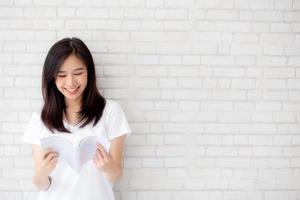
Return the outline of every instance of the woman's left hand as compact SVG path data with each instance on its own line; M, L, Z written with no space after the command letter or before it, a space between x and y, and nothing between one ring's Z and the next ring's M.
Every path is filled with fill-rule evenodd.
M105 172L109 172L110 170L115 168L115 163L112 157L109 155L101 144L97 144L96 154L94 155L93 160L93 161L97 169L101 170Z

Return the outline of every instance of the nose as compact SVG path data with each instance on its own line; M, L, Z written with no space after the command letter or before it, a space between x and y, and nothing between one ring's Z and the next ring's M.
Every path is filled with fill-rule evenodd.
M67 87L71 87L74 86L74 81L75 83L73 76L71 75L69 76L67 76L67 78L66 83Z

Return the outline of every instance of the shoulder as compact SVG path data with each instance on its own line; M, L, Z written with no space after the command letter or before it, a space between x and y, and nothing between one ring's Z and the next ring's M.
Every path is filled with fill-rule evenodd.
M33 111L31 115L31 119L37 121L41 120L41 111L37 110Z
M108 119L110 121L112 119L118 118L118 117L123 115L123 110L121 106L118 102L114 100L106 99L106 103L103 113L104 118L107 122Z
M116 110L119 110L121 107L119 103L117 101L109 99L106 99L106 104L104 110L104 112L109 112L107 113L112 112Z
M31 115L30 122L36 124L37 126L41 126L43 125L41 117L41 109L37 109L37 110L32 111Z

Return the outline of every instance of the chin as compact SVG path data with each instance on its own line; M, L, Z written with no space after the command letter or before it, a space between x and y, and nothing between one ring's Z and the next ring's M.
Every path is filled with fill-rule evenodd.
M78 100L82 97L83 93L76 95L70 95L65 93L63 94L65 98L65 99L72 100L73 101Z

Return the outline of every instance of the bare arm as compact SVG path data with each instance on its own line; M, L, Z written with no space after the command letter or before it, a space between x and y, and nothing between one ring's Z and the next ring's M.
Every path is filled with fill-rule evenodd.
M96 148L98 148L96 153L93 159L97 169L102 170L105 174L107 178L110 182L115 182L121 179L122 175L122 171L123 165L122 166L123 160L123 148L126 135L122 135L122 136L115 138L109 142L111 142L110 150L108 154L105 149L101 145Z
M112 171L107 173L107 177L110 181L115 182L121 179L123 172L123 155L124 143L126 138L126 134L109 141L111 142L110 152L109 153L112 158L115 162L116 164L116 168L111 170Z
M32 151L33 159L34 163L35 173L32 179L34 185L40 190L44 191L48 190L49 187L51 183L51 179L48 175L55 169L57 162L57 158L58 154L52 150L50 149L43 150L40 146L36 145L32 145Z

